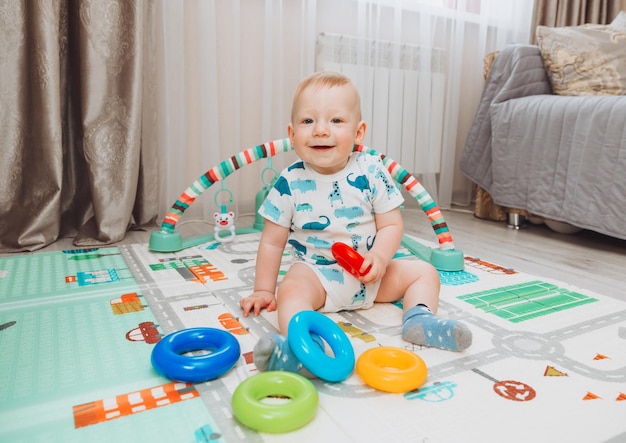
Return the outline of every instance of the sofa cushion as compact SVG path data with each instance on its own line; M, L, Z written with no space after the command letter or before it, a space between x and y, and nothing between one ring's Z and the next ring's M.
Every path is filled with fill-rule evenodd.
M626 31L626 11L621 11L613 21L611 22L611 26L619 29L623 31Z
M548 76L555 94L580 96L587 95L626 95L626 12L621 12L610 25L596 25L588 24L577 26L555 28L538 26L536 32L537 40Z

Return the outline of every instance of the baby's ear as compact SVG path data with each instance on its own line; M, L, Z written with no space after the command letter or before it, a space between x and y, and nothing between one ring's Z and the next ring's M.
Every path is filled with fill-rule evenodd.
M293 127L291 123L289 123L287 129L288 138L289 138L291 146L293 146L294 134L294 132Z
M367 129L367 125L364 121L360 121L357 127L357 130L355 136L355 143L358 144L363 144L365 137Z

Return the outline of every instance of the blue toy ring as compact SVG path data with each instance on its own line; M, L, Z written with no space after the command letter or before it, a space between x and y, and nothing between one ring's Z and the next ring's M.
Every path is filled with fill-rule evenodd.
M240 357L240 346L238 341L230 332L213 328L190 328L174 332L164 337L154 346L151 356L151 362L156 372L170 380L195 383L211 380L219 377L231 369ZM191 356L181 355L189 351L210 350L208 354Z
M311 373L321 379L331 382L341 382L351 375L355 365L355 354L349 339L339 326L326 316L315 311L303 311L296 314L291 320L288 326L288 341L291 349L298 359ZM335 357L328 355L312 340L311 334L316 334L328 343Z

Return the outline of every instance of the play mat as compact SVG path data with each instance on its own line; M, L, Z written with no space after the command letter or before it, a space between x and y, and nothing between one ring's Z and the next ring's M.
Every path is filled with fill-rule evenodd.
M428 367L428 379L419 389L399 394L380 392L365 385L356 372L339 384L312 379L320 397L315 419L297 431L281 434L259 433L240 424L232 414L231 399L236 387L258 372L251 357L257 339L277 329L275 312L243 319L237 302L252 291L259 231L238 233L231 241L207 240L172 252L156 252L146 244L32 253L0 258L0 442L321 442L495 442L618 441L626 438L626 302L481 260L475 252L465 251L462 271L440 271L442 286L439 316L463 319L473 331L474 341L468 350L458 353L410 345L400 338L401 305L380 303L371 309L327 315L347 334L357 357L370 348L384 346L403 348L420 355ZM155 344L170 332L193 327L212 327L230 331L241 345L241 356L231 371L211 381L197 384L173 382L158 375L151 366L151 352ZM439 246L428 240L406 236L398 257L415 255L416 243L427 249ZM292 258L286 250L280 275L287 269Z

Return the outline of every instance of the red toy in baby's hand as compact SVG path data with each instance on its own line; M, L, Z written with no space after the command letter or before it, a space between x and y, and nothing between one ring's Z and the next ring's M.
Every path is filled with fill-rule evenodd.
M332 254L339 264L353 275L358 278L370 271L371 265L365 272L361 273L359 271L362 265L364 258L350 246L341 242L336 242L332 245L331 250Z

